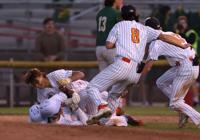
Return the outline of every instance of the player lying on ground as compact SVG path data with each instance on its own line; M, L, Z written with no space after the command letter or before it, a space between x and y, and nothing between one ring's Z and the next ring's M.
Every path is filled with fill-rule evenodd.
M41 104L33 105L29 110L30 121L32 122L39 123L50 123L68 125L86 125L86 122L88 117L77 105L77 109L73 109L73 110L67 106L63 104L62 106L62 101L63 101L67 98L62 94L64 93L60 93L53 96L49 99L44 100ZM113 114L111 118L107 119L106 118L101 119L98 123L99 125L112 126L128 126L128 124L134 126L139 126L143 125L143 122L132 117L128 115L125 115L123 111L119 108L118 108L115 114ZM106 97L108 93L104 92L103 96Z
M80 108L78 110L83 109L87 114L88 115L94 115L97 111L96 107L97 108L93 102L87 94L87 93L85 90L86 86L87 88L88 82L86 81L81 80L77 80L70 83L65 88L61 88L60 86L59 90L54 90L54 88L44 88L47 86L43 86L43 89L42 86L38 83L36 82L36 83L40 88L41 89L37 89L38 101L39 103L43 104L44 101L53 95L54 95L53 97L59 96L65 104L66 105L66 101L63 100L65 99L61 91L62 91L68 94L69 92L69 86L74 91L80 95L81 99L80 103L79 104ZM70 107L72 110L71 114L72 113L74 112L76 113L77 111L78 105L77 105L73 102L78 102L76 101L77 96L72 96L72 99L76 98L75 99L75 101L72 102L72 104L67 103ZM53 75L59 75L61 72L63 75L67 75L68 71L69 70L57 70L53 72L52 72L46 76ZM132 124L136 125L140 125L141 123L127 115L126 114L126 118L130 121L128 122L135 122ZM36 70L37 72L35 73L41 73L38 69L33 69L28 71L28 75L34 75L35 71ZM57 120L61 120L57 118L61 118L63 120L64 120L61 114L58 115L57 112L56 114L53 118ZM37 78L38 80L40 76L39 74L32 77L32 81L36 81ZM104 96L104 100L106 100L108 95L107 96L107 92L105 92L100 95ZM70 119L67 119L68 125L70 124L74 124L71 122L70 123ZM37 110L38 108L34 106L32 110ZM55 79L52 78L52 82L56 83ZM79 113L80 115L76 117L81 118L81 113ZM27 79L32 76L25 77ZM84 118L85 115L83 114L82 118ZM70 113L68 110L68 117ZM47 117L51 117L53 116L49 116ZM69 77L64 77L67 78ZM116 108L118 107L117 105Z
M76 110L73 106L73 110L68 104L66 107L66 100L68 100L65 94L64 93L60 93L55 95L54 95L50 98L45 100L40 104L32 105L34 106L30 107L29 112L30 122L39 123L53 123L57 124L74 125L86 125L86 122L88 118L86 114L77 106Z
M122 7L121 13L123 20L115 25L112 29L107 39L107 43L106 48L111 49L116 48L116 58L114 63L110 65L98 74L91 80L89 85L87 89L90 96L96 92L100 94L100 92L105 91L114 84L116 85L112 87L108 100L108 105L102 102L98 99L93 99L99 107L99 112L89 119L90 122L94 121L94 123L99 119L106 116L109 117L112 107L110 103L110 99L115 100L120 97L121 92L130 84L137 84L139 80L140 76L136 70L138 65L142 60L144 56L146 44L156 39L159 39L164 41L178 46L183 48L187 48L189 46L185 40L158 30L145 26L135 21L136 15L136 10L133 6L130 5Z
M151 43L149 47L149 52L146 64L142 73L142 74L146 74L151 68L154 62L154 61L158 60L159 55L160 56L164 56L167 60L171 67L170 69L157 79L156 84L162 91L170 100L170 105L169 103L170 108L183 113L190 117L193 122L198 126L200 126L200 113L187 104L185 103L184 99L188 91L192 84L194 84L199 74L199 61L196 56L195 58L195 53L194 49L190 48L185 49L177 48L179 47L164 42L160 40L157 40L152 42ZM158 30L161 30L160 25L158 19L154 18L148 18L145 23L145 25L152 27ZM180 123L180 127L184 126Z

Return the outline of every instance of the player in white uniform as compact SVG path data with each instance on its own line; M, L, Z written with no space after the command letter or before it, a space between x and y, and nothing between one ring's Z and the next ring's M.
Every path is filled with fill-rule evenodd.
M67 100L67 96L63 93L61 91L61 93L54 95L50 98L43 101L42 103L37 105L33 105L29 110L30 121L32 122L43 123L47 123L47 119L49 122L50 123L62 124L69 125L86 125L86 122L88 118L86 114L79 108L78 109L78 106L76 110L73 110L67 106L63 104L62 106L62 102L63 103Z
M113 28L109 34L107 41L106 47L109 49L116 47L116 59L114 63L110 65L105 69L95 76L90 82L88 87L88 91L91 95L95 92L100 92L105 91L112 85L117 83L118 84L112 88L118 89L119 93L112 93L112 89L109 96L112 100L116 100L119 96L119 95L126 87L129 83L137 84L138 80L139 80L140 76L136 71L138 64L142 61L145 51L146 44L156 39L160 39L184 48L185 47L189 47L184 39L179 39L169 34L150 28L138 23L134 20L136 16L136 11L134 7L130 5L126 6L123 6L121 12L122 17L124 21L117 23ZM89 119L89 122L96 122L96 120L105 116L109 116L111 111L108 107L99 100L94 99L96 103L99 107L99 112L95 115ZM108 106L112 108L112 104Z
M60 94L61 90L60 91L60 86L65 85L69 85L71 82L84 77L84 75L82 72L76 71L66 70L62 69L54 71L46 75L46 74L35 68L30 70L24 75L24 80L28 83L37 88L37 97L38 103L42 103L49 98L54 95ZM72 104L75 108L77 103L78 104L79 97L78 94L72 94L71 103L70 102L70 107L73 107L71 106ZM37 110L37 107L34 108ZM66 101L61 101L64 102ZM75 107L74 105L75 103Z
M144 68L143 73L144 74L148 71L149 71L152 66L154 61L158 60L159 55L160 56L165 56L167 60L172 68L171 68L160 77L157 79L156 83L159 89L161 89L166 96L170 99L170 107L175 110L183 113L190 117L193 122L197 125L200 125L200 113L184 102L184 98L192 84L194 84L199 74L199 66L197 61L199 61L195 59L195 53L194 49L189 48L185 49L182 49L170 44L164 42L160 40L157 40L152 42L149 48L149 56L148 54L147 62ZM160 26L158 20L154 18L148 18L145 23L147 26L154 27L158 27ZM154 29L158 29L160 28L156 28Z

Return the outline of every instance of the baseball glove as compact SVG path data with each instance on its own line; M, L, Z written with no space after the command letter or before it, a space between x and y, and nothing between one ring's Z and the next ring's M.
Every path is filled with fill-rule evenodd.
M70 98L65 101L65 105L69 106L73 111L77 110L78 108L78 104L80 101L80 97L78 93L74 92L71 98Z
M143 71L145 64L146 63L142 61L142 62L138 64L137 69L137 73L141 73Z

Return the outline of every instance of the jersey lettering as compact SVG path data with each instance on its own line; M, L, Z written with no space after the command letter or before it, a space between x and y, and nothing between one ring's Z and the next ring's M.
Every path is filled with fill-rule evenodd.
M139 43L140 42L139 35L139 30L137 28L133 28L131 29L132 37L132 42L135 43Z
M105 32L106 29L107 17L103 16L104 17L100 16L99 19L99 24L98 31L101 32Z

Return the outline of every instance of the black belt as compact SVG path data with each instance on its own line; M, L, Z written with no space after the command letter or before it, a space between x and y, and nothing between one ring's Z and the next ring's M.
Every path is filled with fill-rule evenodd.
M199 61L200 57L196 55L195 56L195 57L192 61L193 66L198 66L199 65Z

